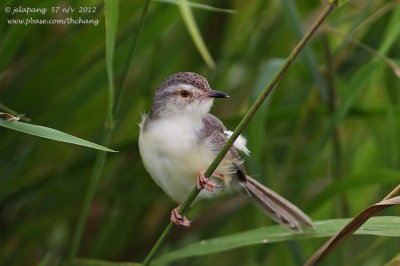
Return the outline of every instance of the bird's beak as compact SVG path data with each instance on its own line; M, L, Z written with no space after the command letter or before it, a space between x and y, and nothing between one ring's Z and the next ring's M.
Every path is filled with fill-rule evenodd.
M227 94L223 92L215 90L211 90L207 96L209 97L216 98L228 98L231 97Z

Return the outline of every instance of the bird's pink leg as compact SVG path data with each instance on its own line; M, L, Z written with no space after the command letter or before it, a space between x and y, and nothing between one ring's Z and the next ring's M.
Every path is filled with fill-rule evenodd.
M190 222L184 215L180 214L179 209L180 209L180 205L179 205L171 211L171 218L170 218L172 222L179 226L190 227Z
M213 192L213 191L216 186L215 184L211 182L208 178L206 178L204 174L205 174L206 170L200 170L197 175L197 188L200 190L205 189L211 192ZM215 173L213 173L212 176L220 179L223 180L223 175Z

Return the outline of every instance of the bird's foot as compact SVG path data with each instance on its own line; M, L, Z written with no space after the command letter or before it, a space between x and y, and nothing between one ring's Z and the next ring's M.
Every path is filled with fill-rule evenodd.
M172 222L179 226L190 227L190 221L183 215L179 213L180 206L178 206L172 210L171 213L171 218L170 218Z
M205 189L211 192L213 192L213 191L215 187L219 187L221 185L217 185L213 183L208 179L210 178L206 178L204 174L205 174L206 170L201 170L198 172L197 179L197 188L200 190ZM223 180L223 175L215 173L213 173L212 176L220 179Z

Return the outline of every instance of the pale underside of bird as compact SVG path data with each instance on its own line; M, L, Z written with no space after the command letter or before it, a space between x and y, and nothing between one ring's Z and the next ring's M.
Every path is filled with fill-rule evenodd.
M209 113L214 98L228 98L227 93L211 90L206 79L199 75L191 72L181 72L168 77L157 90L154 99L152 108L149 114L143 116L140 126L139 147L143 162L146 169L155 182L163 189L168 196L179 203L183 202L195 185L201 190L197 199L212 198L234 190L244 195L250 199L273 220L294 230L301 231L301 225L313 227L311 219L293 204L246 174L239 152L249 155L246 145L246 141L243 137L239 137L219 165L210 179L205 178L204 173L231 134L219 119ZM171 220L178 225L190 226L189 222L184 215L179 214L179 206L171 212Z

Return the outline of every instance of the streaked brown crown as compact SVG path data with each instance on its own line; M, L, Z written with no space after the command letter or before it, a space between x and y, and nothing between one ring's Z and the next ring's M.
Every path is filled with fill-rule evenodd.
M206 91L210 90L209 84L208 83L206 79L200 75L192 72L180 72L172 75L165 79L158 89L159 90L161 90L170 86L181 84L184 84L191 85L200 89L204 91Z

